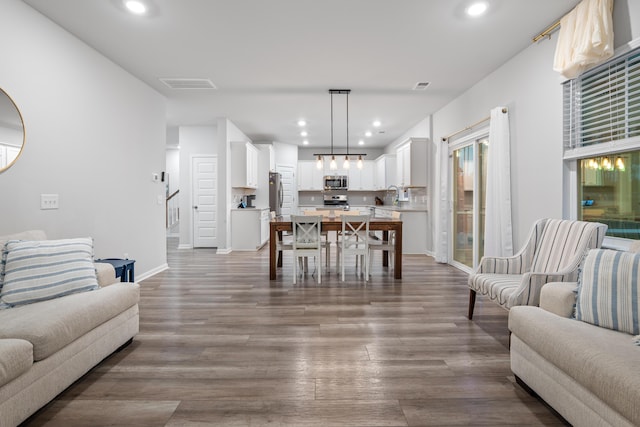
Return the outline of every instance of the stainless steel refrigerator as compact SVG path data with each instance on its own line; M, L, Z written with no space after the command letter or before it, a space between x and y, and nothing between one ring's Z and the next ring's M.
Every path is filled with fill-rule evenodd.
M270 211L276 212L276 215L281 215L281 211L283 203L283 198L284 196L283 191L282 178L280 173L274 172L269 172L269 203Z

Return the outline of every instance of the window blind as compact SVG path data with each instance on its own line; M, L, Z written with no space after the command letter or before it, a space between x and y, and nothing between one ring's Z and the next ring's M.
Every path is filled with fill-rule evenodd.
M596 144L627 139L640 135L640 49L636 49L626 54L587 72L575 79L563 83L563 137L565 148L572 149Z

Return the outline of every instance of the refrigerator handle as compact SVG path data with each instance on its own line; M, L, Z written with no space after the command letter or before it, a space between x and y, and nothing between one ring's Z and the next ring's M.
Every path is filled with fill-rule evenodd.
M282 208L283 204L283 186L281 181L279 181L278 195L279 199L279 207Z

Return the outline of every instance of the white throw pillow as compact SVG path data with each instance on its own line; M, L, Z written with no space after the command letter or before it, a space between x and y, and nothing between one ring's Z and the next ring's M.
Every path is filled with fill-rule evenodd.
M4 271L0 291L0 308L5 308L38 302L80 292L90 291L99 288L97 281L95 268L93 262L93 242L91 238L77 238L73 239L37 241L25 241L11 240L4 245L3 256Z

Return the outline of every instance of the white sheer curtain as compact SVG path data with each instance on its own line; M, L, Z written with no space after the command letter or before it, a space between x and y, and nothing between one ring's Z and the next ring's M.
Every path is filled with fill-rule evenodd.
M487 181L486 186L484 256L513 256L512 220L511 211L511 184L510 161L510 136L508 110L503 107L497 107L491 110L489 134L489 145L487 163Z
M435 230L436 235L435 238L435 261L439 263L447 263L449 255L449 218L450 214L449 203L449 155L448 140L441 141L438 150L437 156L439 160L436 166L436 176L440 177L437 205L437 216Z
M591 66L600 62L612 56L614 39L612 15L613 5L613 0L584 0L560 20L560 27L554 60L553 69L568 79L574 78Z

